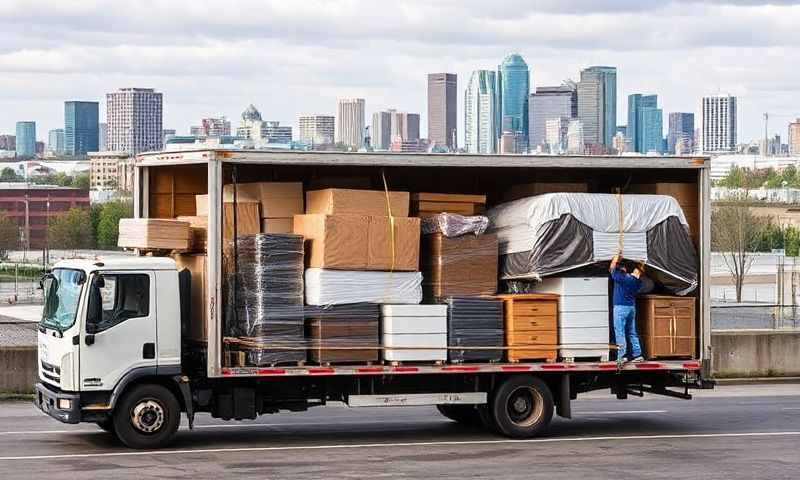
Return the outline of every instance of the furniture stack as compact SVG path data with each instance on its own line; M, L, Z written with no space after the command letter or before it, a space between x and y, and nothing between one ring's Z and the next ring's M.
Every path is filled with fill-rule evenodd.
M649 359L674 358L694 358L696 341L696 326L695 307L696 299L692 297L680 297L661 295L642 295L638 297L637 314L637 320L638 332L645 357Z
M485 210L486 199L486 195L440 194L442 193L415 193L412 197L412 212L419 217L426 217L440 213L448 213L469 216L482 214Z
M380 338L379 329L380 308L377 304L359 303L358 304L338 305L325 307L305 306L305 319L306 337L309 344L309 359L320 364L355 362L369 363L379 361Z
M605 277L549 277L533 287L534 292L559 295L558 306L558 330L559 356L568 361L572 361L576 358L598 357L601 361L607 361L609 357L610 327L609 302L609 279Z
M448 357L450 361L458 363L472 361L493 362L502 360L504 343L503 314L503 302L497 299L476 297L451 297L446 300L447 310L447 331ZM489 347L497 347L495 350Z
M447 360L448 331L447 305L401 305L383 304L381 308L381 325L383 352L383 357L385 361L396 362L439 361L443 362Z
M524 360L543 360L551 362L556 360L558 341L558 320L559 296L554 294L506 294L496 296L504 303L505 337L507 349L507 361L512 362L518 362Z
M423 273L423 288L425 298L436 299L457 296L470 296L491 295L497 292L497 274L498 250L497 237L492 234L475 235L470 233L450 238L441 232L423 236L421 251L421 269Z

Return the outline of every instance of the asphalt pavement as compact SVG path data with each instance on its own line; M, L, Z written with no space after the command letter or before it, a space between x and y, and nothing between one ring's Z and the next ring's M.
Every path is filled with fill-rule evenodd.
M165 450L145 452L125 449L110 435L89 424L66 426L35 411L28 403L0 403L0 478L191 478L268 478L272 479L429 478L576 479L611 478L796 479L800 474L800 384L776 385L725 386L689 401L656 397L618 401L604 393L574 402L574 420L556 419L546 437L522 441L510 440L451 422L429 407L351 409L343 406L328 406L299 413L265 416L250 422L222 422L201 415L194 431L182 427L174 445Z

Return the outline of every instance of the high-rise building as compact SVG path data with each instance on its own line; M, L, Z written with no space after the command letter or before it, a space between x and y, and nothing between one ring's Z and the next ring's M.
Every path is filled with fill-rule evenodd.
M617 101L616 88L616 82L617 72L615 67L599 66L594 66L581 70L578 85L578 118L582 121L584 141L586 145L602 145L612 147L612 140L616 130L616 105Z
M548 119L545 123L545 145L546 143L548 153L556 155L567 153L567 140L569 125L571 117L561 117L559 118Z
M34 157L36 154L36 123L32 121L20 121L16 123L16 152L17 156L26 157Z
M550 143L546 138L546 123L550 120L568 119L577 117L577 92L576 85L570 81L560 86L538 87L535 92L530 94L529 105L529 146L532 151Z
M657 152L662 152L663 126L663 113L657 104L657 95L631 94L628 98L628 121L626 132L630 140L632 151L640 153Z
M252 103L242 112L240 125L236 131L236 136L243 139L259 140L261 137L263 122L261 115L257 108Z
M795 156L800 156L800 118L797 118L795 122L790 123L788 129L788 144L789 154Z
M113 151L127 152L135 154L150 151L157 151L163 148L162 115L163 98L162 93L146 88L122 88L106 95L107 103L107 134L106 149Z
M737 98L727 94L719 94L703 97L701 101L700 140L700 151L705 153L720 152L732 152L736 150L737 134Z
M190 127L190 135L209 138L209 137L216 138L231 135L231 122L224 116L217 118L214 117L202 118L199 125Z
M48 141L47 150L51 153L55 155L63 155L65 152L65 133L64 129L53 129L48 132Z
M694 113L670 112L668 119L667 151L673 154L677 153L676 145L680 144L682 153L687 153L687 147L690 152L692 147L694 132Z
M528 116L530 85L530 74L528 66L521 55L515 53L507 55L498 68L498 94L500 98L501 120L499 127L501 132L521 132L522 136L527 138L529 134L529 120Z
M578 119L573 119L569 121L567 133L567 153L574 154L584 154L585 148L584 129L582 121Z
M391 137L393 142L396 136L405 142L411 142L419 140L420 115L415 113L398 112L391 110Z
M108 131L107 127L107 123L103 122L98 124L98 151L107 151L107 131Z
M330 145L334 143L334 128L335 120L334 116L324 115L300 115L298 121L299 136L298 140L303 143L314 146Z
M428 75L428 137L430 144L440 147L446 147L451 151L457 150L457 75L448 73L433 73Z
M477 70L472 72L469 82L465 91L465 149L470 153L483 153L492 154L497 152L499 112L499 99L496 91L497 85L495 72L487 70Z
M392 142L392 116L393 110L388 110L373 113L371 129L371 145L376 150L389 150Z
M0 150L9 151L16 151L16 139L15 135L9 135L0 135Z
M64 130L65 146L65 154L73 156L78 156L85 155L89 152L95 152L99 150L99 102L77 101L67 101L65 104L65 126Z
M337 109L335 135L336 142L355 149L359 149L364 146L365 120L365 100L362 98L342 98L337 100Z
M261 138L265 139L267 143L284 144L291 144L292 140L292 126L281 126L279 121L264 121L262 127L261 134Z

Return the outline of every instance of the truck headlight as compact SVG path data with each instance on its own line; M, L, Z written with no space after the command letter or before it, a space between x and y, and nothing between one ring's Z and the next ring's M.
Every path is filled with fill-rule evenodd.
M72 400L70 399L58 399L57 405L60 410L70 410L72 406Z

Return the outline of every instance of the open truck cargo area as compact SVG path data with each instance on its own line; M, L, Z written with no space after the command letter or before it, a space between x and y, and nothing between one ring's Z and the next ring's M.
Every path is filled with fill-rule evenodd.
M444 416L516 438L532 437L546 430L553 413L570 418L570 402L582 393L606 388L620 399L648 393L691 399L690 389L706 385L710 374L709 247L710 238L709 161L706 157L519 156L221 150L146 153L136 158L134 212L144 233L125 232L126 247L138 247L140 256L120 262L67 261L56 266L44 288L59 298L40 325L40 375L35 404L52 416L67 423L93 422L115 433L128 447L155 448L169 443L184 412L191 422L198 411L223 419L244 419L281 411L298 411L332 402L361 406L436 405ZM648 291L640 296L640 322L646 361L621 363L615 360L608 261L617 251L652 268ZM174 248L148 220L175 221L184 248Z

